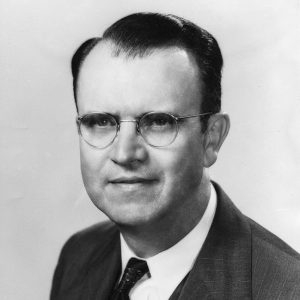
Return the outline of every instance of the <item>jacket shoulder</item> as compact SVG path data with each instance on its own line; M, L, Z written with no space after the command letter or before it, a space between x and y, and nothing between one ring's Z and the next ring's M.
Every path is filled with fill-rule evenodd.
M79 296L83 293L87 292L82 286L90 269L95 265L97 265L97 259L103 257L107 257L107 254L112 252L112 249L118 249L119 245L119 232L116 226L110 222L102 222L89 227L76 233L68 239L61 251L57 265L53 277L50 298L51 300L64 299L83 299Z
M73 256L87 257L95 251L96 251L100 248L104 247L118 237L119 232L117 228L113 223L109 221L104 221L106 222L101 222L93 225L78 232L72 235L67 241L63 247L61 253L62 256L66 255L70 258Z
M254 221L252 219L248 218L250 225L252 233L253 241L258 247L259 245L263 246L262 249L266 249L265 248L269 251L274 251L278 253L279 255L286 256L293 260L293 259L300 263L300 254L297 252L278 237L269 231L265 228L258 224Z
M255 299L300 299L300 255L283 241L279 238L252 220L248 218L252 234L252 275L253 297Z

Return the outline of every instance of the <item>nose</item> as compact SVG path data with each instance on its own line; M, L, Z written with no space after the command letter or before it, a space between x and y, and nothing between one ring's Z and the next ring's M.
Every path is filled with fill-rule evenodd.
M112 146L112 150L110 154L112 161L119 165L123 166L132 167L137 165L147 160L148 155L143 138L138 134L137 130L137 126L135 121L129 121L128 120L120 122L120 128L117 136Z

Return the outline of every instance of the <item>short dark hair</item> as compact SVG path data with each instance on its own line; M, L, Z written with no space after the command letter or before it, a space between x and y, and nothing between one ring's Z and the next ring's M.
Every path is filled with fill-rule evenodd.
M136 13L122 18L106 29L102 38L99 37L90 39L83 43L76 51L72 59L73 90L77 110L77 81L81 65L91 50L101 41L105 41L112 42L113 48L113 55L118 56L122 53L129 57L143 57L149 55L156 49L162 49L170 47L177 47L185 50L193 56L198 66L202 88L202 96L203 100L201 103L200 112L209 112L216 113L220 111L221 107L221 80L223 61L220 49L216 40L210 33L191 22L175 15L166 15L155 13ZM202 121L206 124L208 118Z

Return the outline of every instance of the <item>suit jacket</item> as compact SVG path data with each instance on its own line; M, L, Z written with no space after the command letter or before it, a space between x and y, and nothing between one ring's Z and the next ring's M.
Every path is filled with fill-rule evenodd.
M199 254L193 267L183 285L178 300L218 299L259 299L263 300L274 299L300 299L300 255L292 249L277 237L241 213L217 184L214 184L217 194L218 203L214 220L206 240ZM94 300L98 299L102 300L109 299L109 295L120 275L121 265L119 231L113 223L105 222L93 226L72 236L63 247L54 276L50 300Z

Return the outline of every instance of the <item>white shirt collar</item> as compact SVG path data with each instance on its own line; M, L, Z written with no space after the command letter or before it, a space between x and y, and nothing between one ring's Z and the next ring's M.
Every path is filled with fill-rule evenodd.
M211 183L211 195L206 209L200 221L186 236L173 246L167 250L163 251L152 257L145 259L147 262L151 276L151 278L144 278L134 286L130 294L131 299L148 299L145 295L149 290L151 294L151 286L158 294L156 299L168 299L176 288L177 286L192 268L206 238L212 223L215 214L217 203L217 198L215 190ZM122 235L120 235L121 241L122 275L124 271L128 260L132 257L143 259L135 255L131 249L128 246Z

